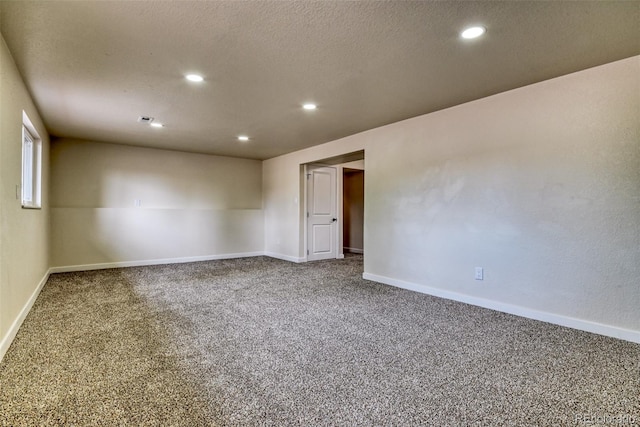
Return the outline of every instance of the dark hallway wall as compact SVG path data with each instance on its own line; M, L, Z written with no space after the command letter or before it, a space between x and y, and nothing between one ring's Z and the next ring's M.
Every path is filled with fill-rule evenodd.
M343 245L345 252L352 252L363 253L364 208L364 171L358 170L344 169L343 184L344 227L343 241Z

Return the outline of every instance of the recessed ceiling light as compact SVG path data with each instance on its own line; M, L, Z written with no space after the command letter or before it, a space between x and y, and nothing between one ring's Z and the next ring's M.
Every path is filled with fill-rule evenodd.
M201 82L205 79L200 75L196 74L188 74L184 77L188 80L194 82Z
M306 103L303 105L303 109L308 110L315 110L317 109L317 105L312 103Z
M237 137L238 140L244 142L249 141L249 137L245 135L241 135Z
M164 125L161 123L154 122L150 124L150 126L158 128L162 128Z
M466 29L461 33L461 37L462 37L466 39L473 39L479 37L485 33L486 32L486 28L481 26L475 26Z

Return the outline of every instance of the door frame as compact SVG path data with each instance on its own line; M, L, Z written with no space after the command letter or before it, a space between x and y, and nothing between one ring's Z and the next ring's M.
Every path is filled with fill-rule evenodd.
M306 215L308 194L307 181L307 166L320 166L335 167L337 171L336 183L337 187L336 195L337 199L337 220L336 235L337 254L336 259L344 258L343 241L344 226L343 209L343 175L344 165L352 162L366 159L365 149L360 150L344 152L340 154L303 163L299 162L299 189L298 196L294 200L299 212L298 222L299 230L298 248L300 256L296 262L307 262L308 236L307 237L308 227ZM363 236L366 245L366 231ZM366 202L365 204L365 224L366 222Z

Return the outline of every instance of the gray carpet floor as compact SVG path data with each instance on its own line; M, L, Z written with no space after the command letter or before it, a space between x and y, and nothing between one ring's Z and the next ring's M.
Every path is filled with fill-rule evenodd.
M329 426L465 426L588 425L589 420L618 425L640 424L640 345L564 328L362 280L362 256L350 256L344 260L294 264L265 257L60 274L51 276L0 366L0 424L4 426L40 425Z

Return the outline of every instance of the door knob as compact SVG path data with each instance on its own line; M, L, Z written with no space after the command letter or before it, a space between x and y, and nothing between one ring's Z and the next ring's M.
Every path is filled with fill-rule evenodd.
M337 220L337 218L333 218L332 221L332 222L336 222Z

